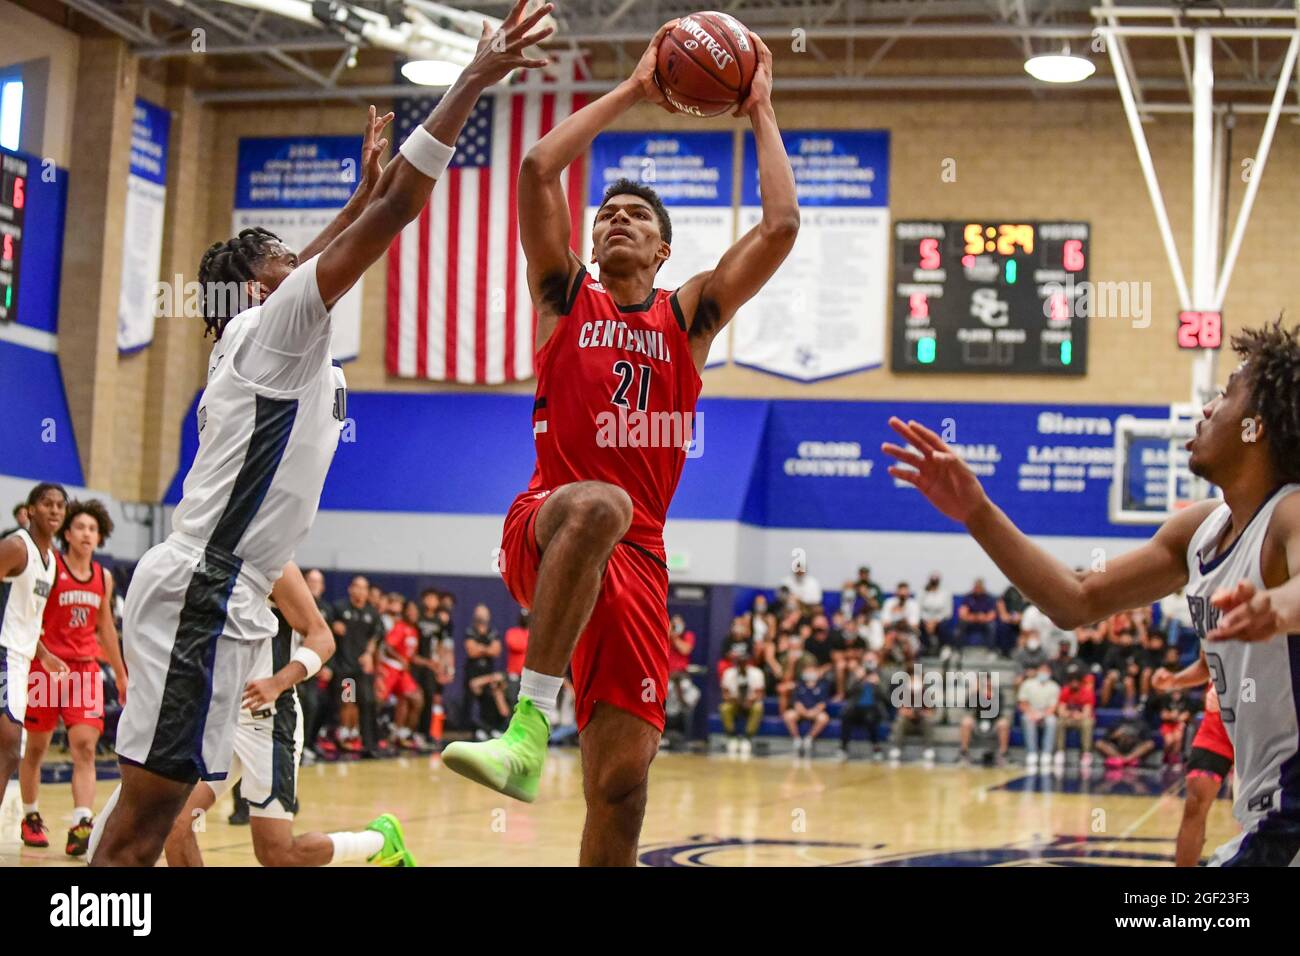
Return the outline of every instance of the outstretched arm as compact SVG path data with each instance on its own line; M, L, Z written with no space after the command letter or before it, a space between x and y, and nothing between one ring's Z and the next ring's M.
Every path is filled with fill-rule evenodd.
M382 172L380 158L389 141L379 136L395 115L391 112L379 117L376 108L372 105L369 109L369 116L363 139L361 166L361 178L356 189L343 208L321 233L297 253L299 261L304 262L323 251L346 228L358 219L368 204Z
M941 513L965 525L968 532L1023 595L1047 614L1058 627L1070 629L1093 622L1114 613L1151 603L1187 584L1186 550L1193 534L1218 503L1206 501L1185 509L1166 521L1151 540L1127 553L1109 559L1103 571L1075 572L1024 535L985 494L976 476L937 434L919 423L890 418L890 426L913 447L909 448L886 442L881 449L901 463L889 466L888 473L917 487Z
M417 217L427 202L435 182L398 154L383 170L363 213L324 248L317 265L317 282L323 304L330 308L388 248L404 227ZM548 62L524 57L522 50L547 38L553 28L528 32L554 8L548 2L529 15L524 13L528 0L518 0L498 31L490 33L486 25L474 58L443 97L422 127L444 146L454 144L480 95L516 68L537 68Z
M523 161L519 172L518 211L521 243L525 253L530 292L539 317L534 347L540 348L550 336L566 298L567 290L582 263L570 249L571 230L568 203L560 180L565 169L587 151L596 136L635 104L649 99L672 111L653 79L659 42L678 21L672 19L657 31L631 76L605 95L565 118L530 148Z
M697 369L703 369L713 338L731 319L739 308L767 283L792 250L798 233L800 217L794 177L771 103L772 54L758 35L749 33L758 54L758 63L749 96L736 113L750 116L755 137L763 218L725 253L713 270L693 276L677 293L678 301L688 322L692 352Z

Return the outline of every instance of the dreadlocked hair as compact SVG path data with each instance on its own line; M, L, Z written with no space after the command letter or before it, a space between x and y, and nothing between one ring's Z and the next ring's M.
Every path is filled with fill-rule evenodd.
M261 227L242 229L236 237L210 246L204 254L199 267L198 279L203 291L203 307L205 326L205 339L210 332L219 340L226 323L240 311L243 283L255 279L253 265L268 255L272 245L283 241L276 235Z
M100 548L107 541L113 531L114 525L103 502L97 499L91 499L84 501L76 500L69 503L66 512L65 520L58 532L57 536L66 548L67 544L66 536L70 529L75 518L83 514L90 515L96 522L98 529Z
M1234 335L1231 340L1232 347L1247 365L1250 383L1252 409L1262 420L1269 445L1272 461L1279 476L1287 482L1300 481L1300 326L1285 329L1281 315L1273 323L1254 329L1246 329Z

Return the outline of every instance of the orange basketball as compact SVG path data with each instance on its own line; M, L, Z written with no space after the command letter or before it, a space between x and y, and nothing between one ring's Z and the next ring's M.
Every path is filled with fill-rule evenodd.
M664 36L659 46L656 68L656 80L671 105L680 112L703 117L715 116L732 110L747 97L757 64L757 54L747 28L729 14L708 11L696 13L684 18Z

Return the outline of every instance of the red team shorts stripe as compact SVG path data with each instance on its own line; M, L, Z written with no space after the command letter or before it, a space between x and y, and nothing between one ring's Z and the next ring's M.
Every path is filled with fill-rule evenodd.
M61 716L66 727L81 724L92 726L102 734L104 727L103 711L105 689L101 670L98 661L68 661L69 673L52 678L37 658L30 665L27 708L24 726L28 732L45 733L54 731Z
M635 715L663 731L665 720L663 699L668 677L669 625L667 609L668 575L665 567L648 554L623 542L615 547L606 566L593 612L579 639L571 662L578 730L584 730L598 702L605 702ZM550 491L528 491L516 497L505 519L498 567L513 598L524 608L531 608L541 556L535 537L535 520Z

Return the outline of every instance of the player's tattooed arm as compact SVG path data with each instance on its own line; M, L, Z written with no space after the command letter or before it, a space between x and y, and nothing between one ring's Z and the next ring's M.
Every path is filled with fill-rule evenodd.
M738 107L736 115L749 115L755 136L763 218L725 253L713 270L693 276L676 294L688 326L695 365L702 370L714 337L731 319L739 308L768 282L792 250L798 233L800 218L794 176L771 102L772 53L759 37L751 31L750 36L758 53L758 62L749 97Z
M888 468L889 474L916 487L942 514L962 524L990 558L1027 599L1041 609L1059 628L1072 629L1098 621L1112 614L1151 603L1177 590L1189 580L1185 552L1198 526L1218 504L1210 500L1182 510L1166 521L1151 540L1128 552L1109 559L1102 570L1076 572L1028 538L988 497L975 474L937 434L918 422L891 418L889 424L909 445L883 443L882 450L898 462Z
M387 138L382 138L381 133L394 117L392 111L379 117L375 106L371 105L363 138L360 177L357 188L338 214L321 232L298 253L299 262L304 262L323 251L333 239L342 233L345 228L358 219L370 201L376 184L382 174L381 157L389 142Z
M561 182L564 171L588 150L595 137L629 109L647 99L671 109L653 81L659 41L678 21L672 19L657 31L631 75L611 91L565 118L529 149L521 164L518 183L518 212L521 243L525 254L530 292L540 317L534 345L540 350L550 336L558 316L562 314L582 262L571 249L571 228L568 202Z
M1300 633L1300 494L1291 494L1282 500L1274 510L1262 555L1262 576L1267 588L1259 591L1250 581L1243 580L1230 590L1220 590L1211 597L1211 603L1222 612L1218 625L1206 634L1207 640L1237 640L1250 642L1267 639L1279 633Z
M386 253L394 238L421 213L434 187L434 180L414 166L399 152L382 170L363 213L324 248L317 265L317 282L324 305L331 308L368 268ZM486 22L474 58L440 100L422 128L441 144L454 144L481 94L514 70L544 67L548 61L527 57L523 50L544 40L553 32L553 28L532 29L554 9L550 3L543 4L530 14L525 14L527 0L518 0L497 31L490 31Z

